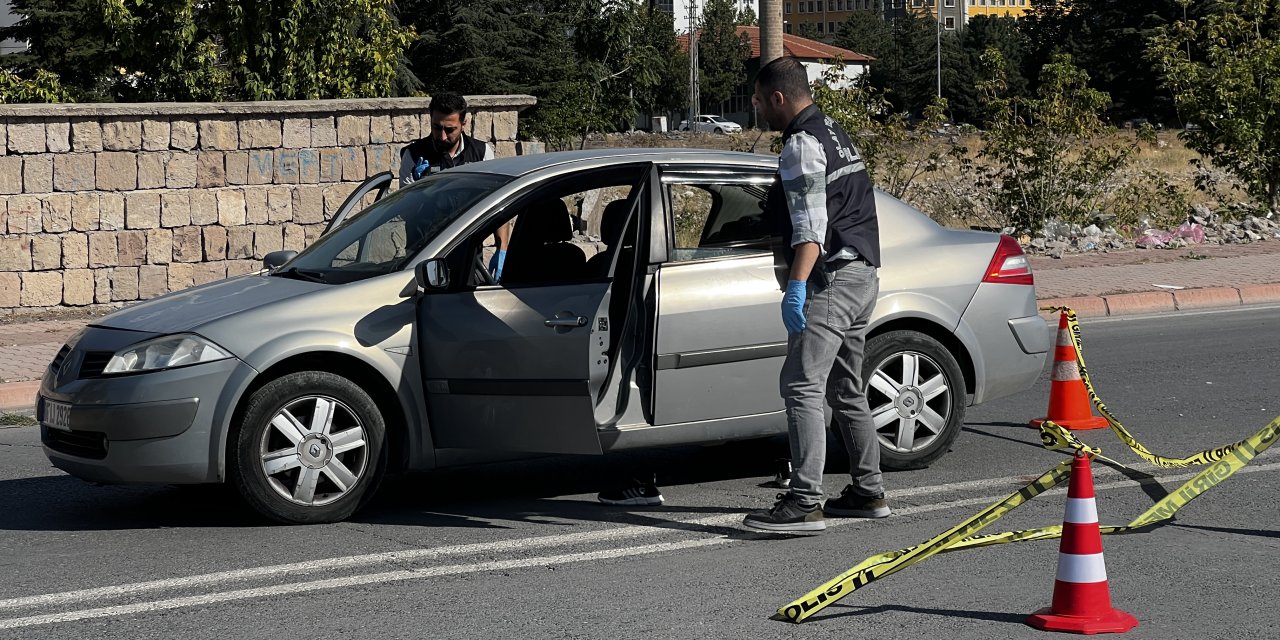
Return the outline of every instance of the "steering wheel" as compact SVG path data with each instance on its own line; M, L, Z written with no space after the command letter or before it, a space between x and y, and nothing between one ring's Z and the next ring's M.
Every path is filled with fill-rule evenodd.
M492 286L498 284L498 282L489 271L483 259L483 252L477 251L474 260L474 265L477 277L481 284Z

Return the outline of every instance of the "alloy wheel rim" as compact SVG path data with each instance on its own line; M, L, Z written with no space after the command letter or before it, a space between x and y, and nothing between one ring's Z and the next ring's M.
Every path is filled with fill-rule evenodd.
M899 453L914 453L928 448L941 436L951 415L952 393L945 374L939 363L923 353L911 351L893 353L875 367L868 384L868 402L879 441L888 450Z
M364 475L369 461L366 430L360 420L348 406L332 397L313 395L292 400L278 411L264 431L259 445L260 463L269 485L281 497L301 506L322 506L333 502L348 494Z

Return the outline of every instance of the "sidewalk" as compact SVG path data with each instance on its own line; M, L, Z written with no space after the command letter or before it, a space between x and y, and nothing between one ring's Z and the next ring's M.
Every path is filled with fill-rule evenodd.
M1204 246L1170 250L1131 250L1100 254L1073 254L1057 259L1041 256L1030 256L1041 306L1063 305L1073 307L1081 317L1151 313L1191 309L1215 308L1280 302L1280 241L1267 241L1246 245ZM44 370L67 339L95 317L88 313L73 313L53 319L0 321L0 410L30 409Z

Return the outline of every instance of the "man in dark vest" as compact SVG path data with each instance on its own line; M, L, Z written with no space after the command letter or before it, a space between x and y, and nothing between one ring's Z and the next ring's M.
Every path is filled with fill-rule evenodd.
M464 127L469 124L469 115L465 98L460 95L451 93L438 93L433 95L429 105L430 135L407 145L402 149L399 176L400 185L405 186L432 172L444 170L465 164L494 158L494 150L491 146L464 133ZM502 225L495 234L495 249L488 268L496 279L500 279L510 235L509 225Z
M781 318L788 332L788 349L779 380L789 431L793 470L789 489L772 508L750 513L744 518L744 526L767 531L820 531L826 528L824 516L883 518L891 513L884 499L879 462L879 447L861 376L866 331L878 295L879 235L873 188L864 162L845 131L814 104L805 67L792 57L782 57L763 67L756 80L753 102L771 128L784 131L778 176L765 210L778 231L787 272ZM837 497L822 503L826 440L823 401L830 405L848 451L852 483Z
M449 93L439 93L433 96L429 104L430 135L404 147L401 151L401 162L399 176L401 186L409 184L429 173L465 164L494 158L494 152L491 146L464 133L464 128L470 121L466 100L460 95Z

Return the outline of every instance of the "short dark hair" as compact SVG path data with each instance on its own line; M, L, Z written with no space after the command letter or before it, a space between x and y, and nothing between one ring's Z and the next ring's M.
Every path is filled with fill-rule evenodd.
M446 92L443 92L433 95L429 104L429 112L447 116L455 113L459 114L459 118L465 120L468 112L465 98L459 94Z
M812 93L808 78L807 71L801 63L793 57L783 56L770 62L761 69L757 75L755 82L769 93L776 91L780 92L789 99L804 98L812 99Z

